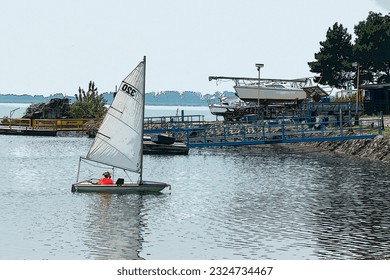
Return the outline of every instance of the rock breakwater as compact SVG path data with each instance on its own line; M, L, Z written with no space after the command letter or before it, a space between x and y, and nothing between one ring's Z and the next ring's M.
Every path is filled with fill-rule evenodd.
M302 143L296 144L299 146L312 147L314 148L337 153L355 156L365 159L380 161L386 163L390 163L390 137L380 135L372 139L349 140L345 141L327 141L308 143Z

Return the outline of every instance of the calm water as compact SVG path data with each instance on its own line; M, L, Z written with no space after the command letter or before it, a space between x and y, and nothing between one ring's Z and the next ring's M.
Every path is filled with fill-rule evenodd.
M390 258L390 183L389 166L338 156L279 145L274 146L206 149L191 149L189 156L144 156L144 179L169 182L173 187L159 195L111 195L70 193L70 188L76 177L79 156L85 156L91 142L88 138L0 136L0 160L4 177L0 189L1 220L0 233L0 259L257 259L374 259ZM102 172L98 169L89 175L99 177Z
M172 190L165 190L159 195L107 195L70 193L70 186L75 180L77 169L78 157L85 154L91 142L85 138L51 138L8 136L0 135L2 171L5 176L0 191L1 208L0 249L0 259L250 259L343 259L390 258L390 200L388 167L351 159L278 146L256 148L192 149L189 156L145 156L145 179L166 181L172 184Z

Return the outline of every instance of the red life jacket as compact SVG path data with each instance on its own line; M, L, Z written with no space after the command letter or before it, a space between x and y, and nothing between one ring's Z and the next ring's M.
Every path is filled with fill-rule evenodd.
M109 178L103 178L99 180L98 183L100 185L107 185L114 184L113 180Z

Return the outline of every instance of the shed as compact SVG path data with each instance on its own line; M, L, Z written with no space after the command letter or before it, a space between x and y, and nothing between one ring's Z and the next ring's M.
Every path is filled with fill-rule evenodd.
M363 85L360 87L365 90L364 105L364 112L369 115L374 114L378 114L381 112L386 115L390 115L390 83L385 83L381 84L377 84Z

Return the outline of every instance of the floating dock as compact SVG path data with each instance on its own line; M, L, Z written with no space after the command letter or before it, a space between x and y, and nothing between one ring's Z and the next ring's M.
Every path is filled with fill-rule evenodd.
M2 127L4 128L0 128L0 135L14 135L33 136L54 136L58 135L56 130L46 129L36 129L28 127Z

